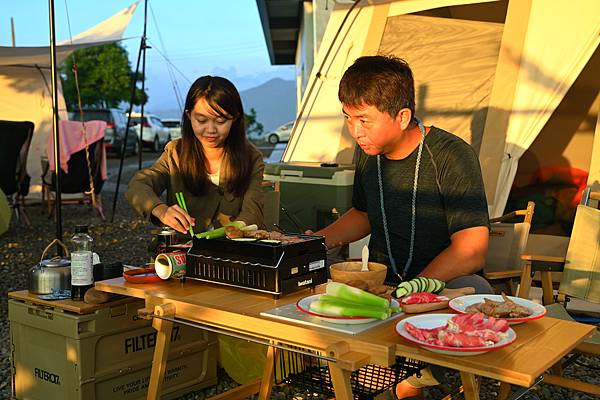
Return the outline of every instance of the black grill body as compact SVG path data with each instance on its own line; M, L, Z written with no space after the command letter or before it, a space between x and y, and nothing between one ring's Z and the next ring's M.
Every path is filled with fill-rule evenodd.
M193 239L193 246L188 253L186 265L186 277L200 280L269 293L277 296L289 294L302 289L314 287L327 281L326 260L326 248L323 236L299 235L302 241L295 243L285 244L260 241L238 241L226 239Z

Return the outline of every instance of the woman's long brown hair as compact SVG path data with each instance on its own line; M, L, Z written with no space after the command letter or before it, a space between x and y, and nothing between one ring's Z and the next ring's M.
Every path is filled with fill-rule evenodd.
M211 184L208 175L206 159L202 145L193 132L189 115L198 100L204 98L213 110L221 117L234 120L229 133L224 143L224 161L227 165L227 176L220 175L220 179L227 190L238 197L243 196L250 184L253 161L251 157L251 146L246 136L244 111L239 93L233 84L228 80L222 77L204 76L197 79L192 85L186 96L185 109L182 115L182 138L178 144L179 167L183 182L187 190L198 197L206 194Z

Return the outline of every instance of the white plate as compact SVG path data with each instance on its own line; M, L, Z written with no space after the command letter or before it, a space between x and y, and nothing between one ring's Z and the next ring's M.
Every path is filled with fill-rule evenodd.
M450 301L448 307L453 311L464 314L467 307L474 304L483 303L485 298L495 301L503 301L502 295L493 295L487 294L485 295L466 295L455 298ZM535 320L541 318L546 314L547 310L543 305L535 303L529 300L517 297L506 296L511 300L517 304L527 308L532 312L531 316L519 318L504 318L510 325Z
M244 237L240 238L234 238L230 240L239 241L250 242L258 240L255 238L251 238Z
M497 349L510 345L516 338L516 333L511 327L505 332L507 336L498 342L491 346L479 347L462 347L440 346L422 341L412 336L405 328L405 323L409 322L418 328L433 328L446 325L448 320L457 314L424 314L405 318L397 323L395 329L399 335L408 341L416 344L433 352L448 355L453 355L462 356L483 354L488 351Z
M372 322L380 320L375 318L361 317L350 317L334 316L323 314L321 314L310 311L310 304L314 301L318 300L322 296L318 294L303 298L298 301L296 305L299 310L305 313L320 319L324 321L329 323L350 325L351 324L363 324ZM394 299L391 299L391 307L399 307L399 303Z

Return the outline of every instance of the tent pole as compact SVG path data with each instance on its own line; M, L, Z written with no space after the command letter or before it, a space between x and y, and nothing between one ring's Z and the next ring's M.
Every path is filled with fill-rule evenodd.
M131 91L129 107L127 115L127 122L125 134L120 153L120 161L116 185L113 201L111 218L111 222L114 222L114 218L116 209L116 205L118 197L120 183L123 167L127 141L130 128L131 119L131 115L133 107L140 64L142 56L142 51L144 51L143 55L144 57L144 67L145 65L146 28L147 24L147 0L145 0L144 17L144 23L143 34L141 38L138 53L135 72L132 77L131 84ZM138 139L138 145L140 169L141 169L142 153L142 131L140 131L140 136ZM145 74L142 77L142 88L144 88L143 83L145 79Z
M146 58L146 50L148 47L146 43L146 31L147 9L147 0L145 0L144 17L144 30L142 39L143 41L141 45L142 55L142 88L142 93L145 93L145 80ZM144 117L144 102L142 102L141 106L140 115L140 124L139 149L140 147L139 156L139 161L138 170L142 170L142 152L143 135L144 123L143 125Z
M14 20L14 19L11 15L11 33L12 43L12 47L14 47L16 46L15 37Z
M56 238L62 241L63 234L62 229L62 220L61 207L62 203L61 192L61 180L62 174L60 165L60 145L59 130L58 107L57 85L56 56L55 22L54 7L54 0L49 0L49 16L50 38L51 71L52 93L53 126L54 152L56 183L55 187L56 191L55 205L56 225ZM64 255L62 247L57 244L57 251L60 256Z

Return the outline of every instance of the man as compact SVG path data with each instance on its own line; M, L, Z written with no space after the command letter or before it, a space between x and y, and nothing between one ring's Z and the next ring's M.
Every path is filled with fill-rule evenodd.
M338 220L317 233L325 236L328 248L356 241L371 233L369 245L371 260L390 265L385 282L394 283L417 276L437 278L447 282L448 287L474 286L479 293L492 293L491 288L486 281L475 273L483 267L488 244L489 222L486 199L477 155L468 144L456 136L433 126L426 127L415 117L414 83L411 69L404 60L390 56L367 56L357 59L344 74L341 80L338 95L349 131L361 149L356 166L352 208ZM401 383L395 392L399 398L419 395L419 387L438 382L430 379L422 384L415 380Z

